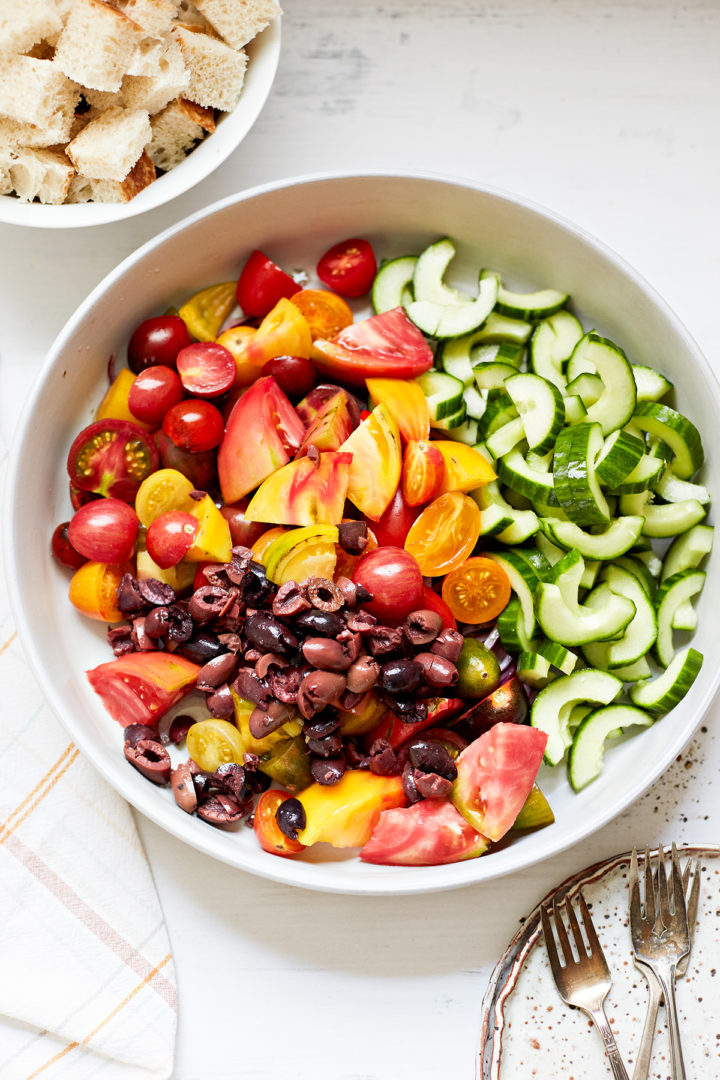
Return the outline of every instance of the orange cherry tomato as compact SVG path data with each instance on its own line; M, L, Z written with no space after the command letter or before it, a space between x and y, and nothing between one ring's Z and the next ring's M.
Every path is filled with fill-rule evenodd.
M83 614L95 620L111 623L123 621L124 617L117 607L117 589L124 572L130 568L128 564L120 565L90 561L81 566L74 574L70 582L69 591L69 598L74 607Z
M481 525L480 511L476 502L470 497L459 492L449 492L436 499L423 510L410 529L405 542L405 547L416 559L424 576L445 575L458 568L472 552L479 537Z
M442 597L456 619L466 623L484 623L495 619L507 605L511 595L511 586L507 575L499 564L493 560L485 557L472 557L445 577L442 588Z
M403 500L408 506L418 506L435 498L440 494L445 470L445 463L443 455L432 442L424 439L409 441L405 449L401 479Z
M276 812L279 806L288 799L292 797L288 792L277 789L270 789L262 794L257 804L253 817L253 827L257 838L263 850L275 855L288 856L301 852L305 846L297 840L292 840L281 831L276 821Z
M289 298L305 318L308 323L313 341L318 338L331 340L342 330L353 323L353 314L348 304L340 296L325 290L304 289Z

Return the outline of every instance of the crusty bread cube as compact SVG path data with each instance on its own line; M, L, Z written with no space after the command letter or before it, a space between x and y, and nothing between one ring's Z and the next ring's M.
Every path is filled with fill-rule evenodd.
M195 0L196 6L222 38L235 49L241 48L272 22L282 11L276 0Z
M194 146L196 142L204 137L205 133L215 131L213 111L181 98L172 102L160 113L151 119L153 137L147 152L158 168L168 171L180 163Z
M182 49L184 60L190 76L189 86L185 96L200 105L231 112L237 104L242 88L248 56L242 51L236 51L221 41L178 25L174 31Z
M72 136L75 121L72 114L68 115L58 114L49 125L41 128L31 124L23 123L4 117L0 117L0 146L13 147L21 146L33 148L44 148L66 143Z
M122 104L128 108L142 108L152 115L159 112L170 102L188 89L190 78L184 62L183 56L179 43L171 36L157 61L155 71L152 75L140 76L127 75L123 81L122 88Z
M80 88L68 78L55 62L23 56L2 59L0 66L0 115L25 123L29 123L41 128L57 122L60 116L70 123L80 96Z
M52 0L4 0L0 5L0 57L27 53L31 48L44 40L55 40L62 27L60 16Z
M103 0L76 0L58 40L54 62L69 76L84 87L111 92L117 91L137 49L145 34L135 22Z
M14 152L15 159L10 166L10 174L14 189L21 200L28 201L38 198L40 202L51 204L61 204L65 199L75 170L62 151L39 149L20 148Z
M155 167L147 153L143 153L126 177L122 181L104 180L91 180L91 199L96 202L128 202L153 182L156 176Z
M170 31L176 15L176 8L172 0L119 0L118 7L150 36L161 37Z
M207 20L198 10L191 0L174 0L177 10L177 17L178 21L187 26L195 26L207 32L211 30L210 25Z
M91 178L122 181L140 157L152 134L148 112L138 109L124 109L118 106L113 106L93 120L67 145L66 152L80 174Z

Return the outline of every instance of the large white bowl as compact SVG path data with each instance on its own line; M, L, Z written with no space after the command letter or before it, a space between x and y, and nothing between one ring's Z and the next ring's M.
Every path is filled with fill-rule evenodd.
M247 45L248 61L243 88L238 105L231 113L219 113L215 132L205 138L175 168L159 177L128 203L93 203L51 205L24 202L13 195L0 195L0 221L17 225L46 228L71 228L105 224L129 218L155 208L186 192L210 174L238 147L255 123L270 93L278 65L281 41L281 21L279 17Z
M570 791L563 769L543 770L540 781L557 814L554 826L517 839L505 849L476 860L442 867L393 868L364 865L355 857L311 851L292 861L263 853L250 830L220 832L177 809L169 791L155 789L124 761L121 734L85 681L84 670L111 658L103 628L74 612L67 601L67 576L49 557L49 539L55 525L70 515L64 460L75 433L90 420L105 387L107 355L122 348L135 324L209 283L234 277L250 249L260 246L285 266L313 268L319 255L333 242L354 235L368 236L382 257L416 252L438 236L451 235L460 243L460 261L469 275L483 265L499 269L515 286L554 286L570 292L581 319L620 344L634 361L655 365L676 382L678 403L703 432L708 456L704 477L715 498L720 497L720 467L711 445L720 409L719 388L706 362L686 330L653 290L614 253L573 225L518 198L460 181L435 177L367 175L300 179L262 187L219 203L169 229L128 258L98 286L70 320L54 344L15 439L5 519L10 588L21 639L47 698L76 743L119 792L156 823L199 849L230 864L276 880L322 890L375 894L407 893L447 889L508 874L568 847L602 826L636 799L664 770L692 736L720 681L715 655L715 613L720 607L720 576L711 560L695 642L708 659L691 692L667 719L608 751L603 775L579 795Z

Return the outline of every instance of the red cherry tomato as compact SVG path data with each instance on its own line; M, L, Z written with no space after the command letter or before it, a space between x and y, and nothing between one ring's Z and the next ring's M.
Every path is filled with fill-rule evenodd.
M176 469L189 479L197 490L208 491L217 487L217 478L216 455L214 449L203 452L190 452L179 447L172 440L161 428L154 435L158 449L162 467Z
M105 563L124 563L134 556L139 523L136 513L126 502L116 498L107 498L90 502L78 510L70 522L68 532L70 542L75 549L90 560Z
M146 536L147 550L154 562L163 569L177 565L185 556L194 542L199 526L198 520L191 514L181 511L169 511L158 516L148 528Z
M128 396L128 405L131 412L138 420L156 427L161 423L167 411L184 398L182 383L175 370L165 365L156 365L141 371L130 388Z
M184 400L173 406L166 414L163 420L162 429L180 449L195 452L208 451L219 445L225 432L222 416L217 408L210 403L202 400Z
M215 342L198 342L184 348L177 356L177 368L182 385L187 392L202 398L213 398L226 393L233 385L236 375L235 359L230 351L222 345Z
M249 498L244 498L235 503L222 506L221 513L228 523L233 546L241 546L252 547L255 542L265 532L272 527L271 524L248 521L245 516L245 511L249 502Z
M63 522L57 526L52 535L51 546L52 553L57 562L68 568L77 569L87 561L86 557L76 550L70 541L68 533L69 522Z
M339 243L330 248L321 258L317 267L317 275L323 283L343 297L353 298L362 296L370 290L377 270L375 255L369 242L363 239L352 238Z
M437 612L441 617L443 621L443 628L450 629L457 629L457 623L450 609L443 599L429 586L425 586L423 597L423 607Z
M400 486L384 513L378 521L368 521L380 546L393 545L399 547L404 545L406 537L412 525L420 513L420 507L410 507L405 504Z
M302 357L290 356L280 356L269 361L263 366L261 374L273 376L285 394L293 401L297 401L305 397L316 384L318 377L317 370L310 360Z
M168 315L148 319L141 323L132 334L128 346L128 364L131 370L137 374L149 367L159 365L174 367L178 352L191 343L191 338L184 322L179 316Z
M262 317L268 314L280 299L290 297L302 289L296 282L261 251L253 250L240 275L237 286L237 300L245 316Z
M90 424L79 433L72 445L68 456L67 469L72 485L80 490L123 499L128 502L134 501L135 495L144 478L157 469L158 461L158 451L152 439L132 422L112 419L103 419Z
M394 624L400 622L409 612L422 606L424 585L418 564L412 556L400 547L387 546L379 548L362 556L358 562L353 573L355 583L364 586L374 597L369 601L362 606L381 621Z

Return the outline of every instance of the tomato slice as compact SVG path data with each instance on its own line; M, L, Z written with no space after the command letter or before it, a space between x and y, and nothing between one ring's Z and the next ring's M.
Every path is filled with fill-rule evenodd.
M109 623L122 622L124 617L117 607L117 589L127 566L93 561L87 561L76 570L70 582L69 591L69 598L74 607L87 617Z
M199 342L186 347L179 352L177 358L177 371L184 388L188 393L203 398L214 398L226 393L234 384L236 376L236 365L234 356L226 347L216 342Z
M253 815L253 825L254 831L260 845L266 852L286 857L298 853L305 849L303 844L286 836L279 828L276 817L277 810L282 803L292 797L288 792L277 789L272 789L263 793L259 799Z
M406 723L389 710L374 729L364 737L364 743L368 750L376 739L386 739L394 750L423 730L448 723L465 708L465 702L459 698L433 698L428 701L428 714L425 720L414 723Z
M353 455L350 466L347 497L362 513L375 522L381 518L397 491L401 474L401 454L399 430L386 405L380 404L350 435L339 449Z
M320 454L317 463L305 456L288 463L263 481L247 507L246 516L248 520L290 525L309 526L319 524L333 525L341 520L347 492L351 455L346 453L328 452Z
M515 723L498 723L470 744L458 757L456 763L458 771L451 798L458 810L473 827L491 840L497 841L511 828L530 793L543 757L548 735L537 728Z
M489 841L471 826L448 799L431 799L418 802L410 807L386 810L382 813L370 839L359 854L362 861L384 865L426 866L447 864L480 856L488 849Z
M420 512L418 508L408 506L403 499L401 488L398 487L393 497L380 518L376 521L366 518L378 545L385 546L403 547L409 531Z
M154 442L135 423L114 419L103 419L90 424L78 434L71 446L67 462L67 469L72 485L80 490L123 499L127 502L132 502L142 481L158 467L158 452Z
M424 439L417 440L413 439L408 442L404 452L402 474L402 491L404 500L408 506L419 506L435 498L441 493L445 464L443 456L434 443Z
M476 502L468 496L459 492L450 492L438 497L423 510L409 531L405 543L406 550L414 555L424 576L444 575L456 569L469 557L479 537L481 525L480 511Z
M224 719L209 718L193 724L189 729L187 735L187 749L190 756L204 772L213 773L223 764L232 763L242 764L244 748L240 732L235 725Z
M353 314L347 303L340 296L324 290L304 289L292 296L291 301L305 318L309 325L312 339L332 339L353 322Z
M317 264L317 274L322 282L342 296L350 298L357 298L367 293L371 288L377 269L376 259L372 247L368 241L360 238L352 238L333 245L322 257Z
M130 653L86 672L88 680L112 717L125 727L135 722L152 726L194 686L199 666L176 654L156 651Z
M313 445L320 451L336 451L350 435L356 426L353 420L349 394L339 388L336 393L323 404L307 429L297 454L298 458L307 453L308 448Z
M477 450L470 446L451 440L438 440L432 444L441 454L444 460L445 467L439 494L451 491L469 492L497 478L496 474L484 456Z
M301 286L261 251L256 249L250 255L241 273L237 283L236 294L237 300L245 315L256 317L264 317L281 298L289 298L301 290Z
M382 811L394 807L404 805L406 801L400 777L381 777L368 771L350 770L344 774L339 782L331 786L314 783L297 796L306 813L306 825L298 838L307 846L317 842L327 842L339 848L362 846L368 841Z
M419 384L411 380L383 378L368 378L366 382L369 395L373 404L385 403L393 416L405 441L429 439L430 425L430 416L426 398Z
M430 369L433 363L433 353L423 335L408 318L401 306L347 327L332 341L317 339L313 346L313 360L319 369L350 384L363 385L367 378L387 376L393 378L412 379Z
M473 557L464 562L455 570L447 575L442 585L442 597L457 620L466 623L484 623L495 619L507 605L511 594L511 586L507 575L500 565L491 559L483 557Z

